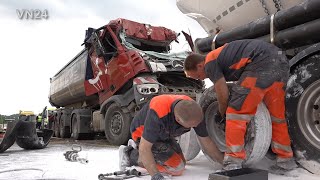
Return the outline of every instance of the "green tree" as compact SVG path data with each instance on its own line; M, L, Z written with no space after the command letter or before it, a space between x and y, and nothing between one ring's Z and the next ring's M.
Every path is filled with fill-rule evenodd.
M5 117L4 116L0 114L0 124L3 124Z

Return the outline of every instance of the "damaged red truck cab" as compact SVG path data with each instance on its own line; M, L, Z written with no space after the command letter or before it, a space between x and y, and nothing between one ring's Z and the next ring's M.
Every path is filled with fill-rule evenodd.
M158 27L140 23L124 19L117 19L111 21L106 25L98 29L88 28L84 42L85 48L56 74L51 80L51 84L49 98L51 104L59 108L55 113L54 124L55 136L60 137L67 138L71 136L76 139L87 138L91 138L94 134L103 132L110 143L117 145L125 143L128 139L130 135L129 129L133 116L141 107L145 103L154 96L161 94L184 94L194 98L203 91L203 83L188 78L184 75L183 68L183 62L188 52L170 53L172 41L177 41L177 34L173 31L164 27Z

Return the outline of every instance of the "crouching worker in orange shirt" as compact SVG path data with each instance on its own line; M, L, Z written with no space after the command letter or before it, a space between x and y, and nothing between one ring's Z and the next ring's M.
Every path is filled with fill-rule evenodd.
M214 142L209 138L205 123L201 107L193 100L189 97L184 95L161 95L153 98L138 112L132 121L130 131L133 140L129 139L128 146L120 146L119 150L120 160L120 169L123 170L127 167L135 165L146 168L148 172L152 177L151 180L161 180L165 179L163 174L168 174L177 176L182 174L185 168L186 161L179 145L174 138L190 131L190 128L194 128L200 143L204 151L214 160L222 164L223 155L218 149Z

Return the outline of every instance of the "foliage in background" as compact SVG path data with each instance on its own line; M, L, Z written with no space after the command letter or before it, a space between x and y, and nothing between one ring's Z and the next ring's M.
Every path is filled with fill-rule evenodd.
M19 114L13 114L8 116L6 115L1 115L0 113L0 124L2 124L5 120L6 119L13 119L18 120L19 118Z

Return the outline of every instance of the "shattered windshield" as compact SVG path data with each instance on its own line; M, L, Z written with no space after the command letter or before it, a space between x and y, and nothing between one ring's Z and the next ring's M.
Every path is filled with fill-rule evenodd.
M159 52L147 50L143 50L139 48L139 49L133 45L132 41L132 38L128 38L125 33L121 32L119 35L122 43L126 48L135 50L139 52L142 56L147 55L152 58L161 59L180 60L184 60L190 51L186 50L178 52L172 52L170 53L169 51L163 52ZM167 45L166 48L170 49ZM156 46L154 47L158 47L160 46ZM129 40L130 42L127 41ZM134 40L137 41L139 40Z

